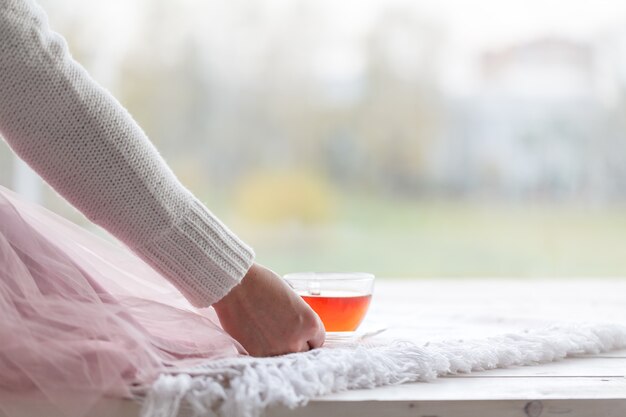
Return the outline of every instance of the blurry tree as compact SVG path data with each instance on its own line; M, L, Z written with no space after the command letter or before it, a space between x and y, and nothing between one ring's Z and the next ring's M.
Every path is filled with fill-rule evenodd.
M366 169L373 171L375 186L404 195L423 191L422 185L428 181L428 165L433 144L438 140L441 109L436 77L439 63L438 52L441 46L441 35L435 26L418 18L408 10L396 9L383 14L373 28L366 45L367 67L364 98L353 109L352 115L356 128L356 135L363 144L369 156Z
M314 173L292 169L288 171L270 171L253 175L246 178L238 189L235 209L240 217L260 224L274 224L295 223L309 225L317 225L333 220L335 208L335 196L331 186Z

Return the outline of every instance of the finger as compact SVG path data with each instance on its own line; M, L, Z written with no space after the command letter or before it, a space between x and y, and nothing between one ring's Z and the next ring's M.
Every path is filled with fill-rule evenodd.
M322 347L325 341L325 332L323 328L323 327L319 329L318 330L311 339L307 342L310 349L313 349Z
M297 353L306 352L310 350L311 349L307 341L302 338L298 338L298 339L293 341L293 343L288 344L290 345L283 346L284 350L281 354Z

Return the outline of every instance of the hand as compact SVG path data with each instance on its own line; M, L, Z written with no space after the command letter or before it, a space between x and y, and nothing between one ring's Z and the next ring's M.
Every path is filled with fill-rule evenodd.
M325 339L325 331L322 323L317 314L274 272L254 263L239 285L235 287L223 298L213 305L223 328L234 338L253 356L270 356L305 351L322 346Z

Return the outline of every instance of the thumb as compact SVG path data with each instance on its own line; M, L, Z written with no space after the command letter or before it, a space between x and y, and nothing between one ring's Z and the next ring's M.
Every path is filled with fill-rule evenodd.
M312 336L308 341L308 346L309 344L310 349L313 349L322 347L325 341L325 330L323 324L319 318L317 318L318 324Z

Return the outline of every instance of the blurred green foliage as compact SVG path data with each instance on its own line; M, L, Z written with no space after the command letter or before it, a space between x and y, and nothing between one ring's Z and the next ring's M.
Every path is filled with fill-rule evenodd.
M258 224L277 224L287 222L296 222L311 226L315 226L329 222L334 214L335 196L330 184L321 177L310 173L290 170L290 171L263 172L252 175L243 180L238 188L234 212L243 219Z
M324 224L309 224L293 221L293 216L281 224L273 217L271 225L254 224L230 215L232 223L244 238L255 247L259 261L283 273L298 271L367 271L383 277L606 277L626 276L626 248L623 243L626 232L626 210L621 207L606 208L580 207L564 204L538 204L519 206L494 202L472 203L446 200L432 201L407 200L342 194L335 202L336 215Z

